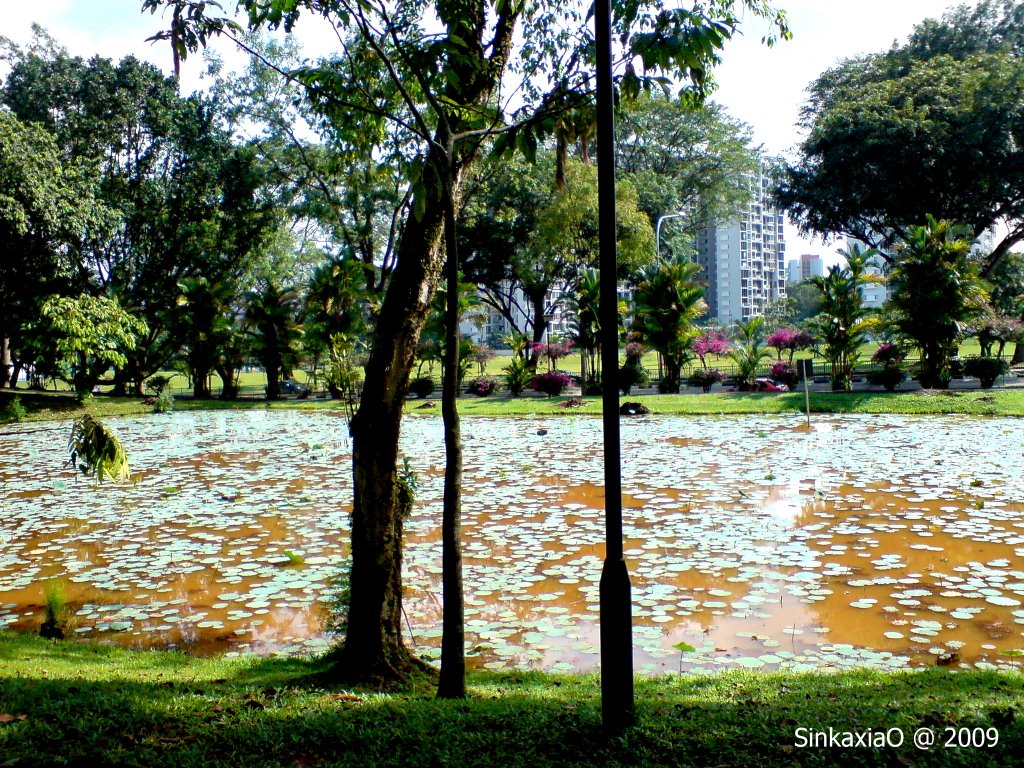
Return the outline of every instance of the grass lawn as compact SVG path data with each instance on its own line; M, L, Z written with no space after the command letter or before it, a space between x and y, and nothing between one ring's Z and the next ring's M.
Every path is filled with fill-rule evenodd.
M0 764L7 766L369 766L822 766L1015 766L1024 752L1024 676L937 668L918 673L845 672L833 674L735 673L636 680L637 724L619 734L605 735L600 726L600 687L597 678L524 672L470 674L470 697L464 701L437 701L429 679L391 693L339 689L321 682L322 662L293 659L197 659L171 652L134 652L81 643L45 641L33 636L0 633ZM903 746L838 748L812 744L812 733L831 729L841 732L888 731L892 743L903 737ZM918 728L929 728L939 741L930 751L916 750L910 739ZM973 738L992 747L944 747L945 740Z
M811 393L811 410L815 413L878 413L1024 416L1024 389L993 389L987 390L829 393ZM718 393L707 394L643 395L619 399L641 402L657 414L697 415L787 413L804 413L805 403L803 393ZM36 393L20 392L19 396L26 411L25 421L71 420L87 410L99 417L146 414L153 410L137 398L94 397L84 406L73 396L60 393ZM459 412L465 416L519 416L585 414L598 415L601 411L601 399L594 397L582 398L582 406L565 408L568 397L464 397L459 400ZM340 400L289 399L268 403L262 400L220 401L199 401L184 398L176 400L178 410L273 408L308 410L343 410ZM439 402L410 399L406 405L406 413L419 416L440 414ZM5 421L5 409L11 395L10 391L0 390L0 424Z

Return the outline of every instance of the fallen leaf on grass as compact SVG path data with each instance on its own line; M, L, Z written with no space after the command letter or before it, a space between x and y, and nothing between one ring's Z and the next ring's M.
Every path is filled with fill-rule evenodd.
M352 694L344 693L334 693L330 694L326 694L324 698L331 700L352 701L360 702L364 700L360 697Z
M12 715L7 713L0 713L0 723L10 723L19 721L23 721L27 719L27 715L25 714Z

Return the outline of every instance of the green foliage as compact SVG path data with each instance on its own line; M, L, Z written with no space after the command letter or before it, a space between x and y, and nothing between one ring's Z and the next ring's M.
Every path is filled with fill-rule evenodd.
M53 296L45 300L41 309L40 327L55 338L55 348L60 361L72 369L72 380L77 390L89 391L106 368L124 366L127 361L126 353L136 348L140 337L149 330L144 321L124 310L116 300L101 296L83 295L75 297L63 297Z
M618 371L618 387L623 395L629 395L633 387L647 387L650 383L650 376L639 360L628 360Z
M690 387L699 387L706 393L710 392L713 385L722 381L725 377L723 373L715 368L705 368L701 367L694 370L690 373L688 381Z
M907 378L907 374L899 362L892 361L886 363L882 368L869 371L867 374L867 380L871 385L882 386L888 391L892 391Z
M281 288L270 279L260 287L246 295L246 316L248 345L252 354L263 365L267 378L267 399L277 399L281 396L280 383L282 378L288 378L291 371L298 363L299 344L302 337L302 330L298 323L299 296L293 288Z
M861 287L872 282L879 282L882 278L869 270L868 262L878 252L874 249L863 251L856 245L847 251L839 251L847 260L847 266L833 265L825 276L813 276L809 282L818 290L822 310L811 323L814 333L821 343L823 353L830 366L832 390L849 390L852 386L852 373L859 359L860 349L867 339L871 330L877 327L878 321L873 312L863 305Z
M99 420L89 414L85 414L74 423L68 445L70 456L69 464L76 467L85 475L94 475L101 483L105 477L114 483L127 481L130 474L127 454L117 436Z
M347 632L349 610L351 599L351 561L344 558L339 565L336 573L329 578L328 586L322 601L326 609L326 617L323 624L324 631L335 635L342 636Z
M155 375L146 380L146 389L156 396L159 396L170 384L174 377L173 373L171 376L161 375Z
M926 225L910 228L907 239L900 247L897 260L889 276L891 298L888 307L892 327L919 347L921 354L920 382L924 388L947 387L950 377L950 360L954 356L956 343L966 332L970 322L984 312L987 294L978 276L977 264L970 258L971 242L961 237L963 233L947 221L939 221L928 215Z
M848 232L867 242L890 247L907 234L906 228L931 215L967 226L972 240L998 221L1009 220L1012 224L989 258L987 268L1024 235L1024 147L1018 139L1024 129L1024 75L1019 14L986 2L984 11L972 18L965 6L940 21L923 21L906 44L880 53L848 60L821 75L810 87L811 96L802 116L808 132L797 164L788 168L779 191L779 203L800 218L802 229L817 232Z
M402 457L402 469L397 473L395 491L397 507L404 518L408 518L412 513L415 503L416 493L419 487L419 481L408 457Z
M728 354L736 365L737 369L736 377L738 381L738 387L741 391L755 389L755 383L758 372L764 360L770 357L770 351L766 344L764 317L754 317L745 322L739 320L735 324L734 343Z
M521 357L515 356L503 369L503 377L505 385L513 397L519 397L526 388L529 387L533 379L534 371L530 366L528 361Z
M428 376L420 376L410 380L409 391L417 397L421 399L425 398L432 394L436 386L432 377Z
M1005 375L1009 372L1009 363L1004 359L993 357L978 356L968 358L963 361L963 371L965 375L979 378L981 388L991 388L998 377Z
M702 289L695 281L699 266L682 256L671 258L663 258L640 271L633 294L634 308L633 331L661 355L663 366L663 381L667 391L678 392L681 380L681 368L691 356L690 349L699 332L695 322L708 311Z
M27 411L21 401L21 397L15 396L8 401L8 402L0 413L0 419L6 422L15 423L23 421L27 415Z
M698 228L712 221L731 219L750 198L746 177L758 167L749 127L729 117L720 106L710 103L695 104L692 99L652 92L631 100L624 100L616 117L616 167L621 176L637 190L640 207L654 227L659 217L686 210L688 215L664 220L660 239L661 255L680 256L692 253Z
M168 413L173 411L175 402L174 396L170 390L165 388L161 390L157 396L153 405L153 413Z
M64 630L67 617L67 608L66 587L63 581L56 579L50 579L43 584L43 594L44 620L41 624L39 634L43 637L50 639L63 639L65 634Z

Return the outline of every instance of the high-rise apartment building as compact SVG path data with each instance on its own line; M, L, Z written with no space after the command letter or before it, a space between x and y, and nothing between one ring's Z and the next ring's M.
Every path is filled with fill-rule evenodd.
M735 220L715 223L701 229L697 237L698 262L701 267L701 278L706 282L706 297L711 318L718 323L724 325L762 315L770 303L785 296L787 277L785 261L784 212L773 205L770 199L771 179L763 162L749 180L751 197Z

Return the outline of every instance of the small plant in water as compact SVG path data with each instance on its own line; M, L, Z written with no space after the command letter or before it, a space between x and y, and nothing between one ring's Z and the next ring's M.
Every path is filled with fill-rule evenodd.
M287 562L283 564L286 567L298 567L305 564L304 556L291 550L284 550L282 554L287 558Z
M64 628L66 608L66 591L63 582L53 579L45 583L43 588L45 617L39 631L40 636L50 639L63 639L65 635Z

